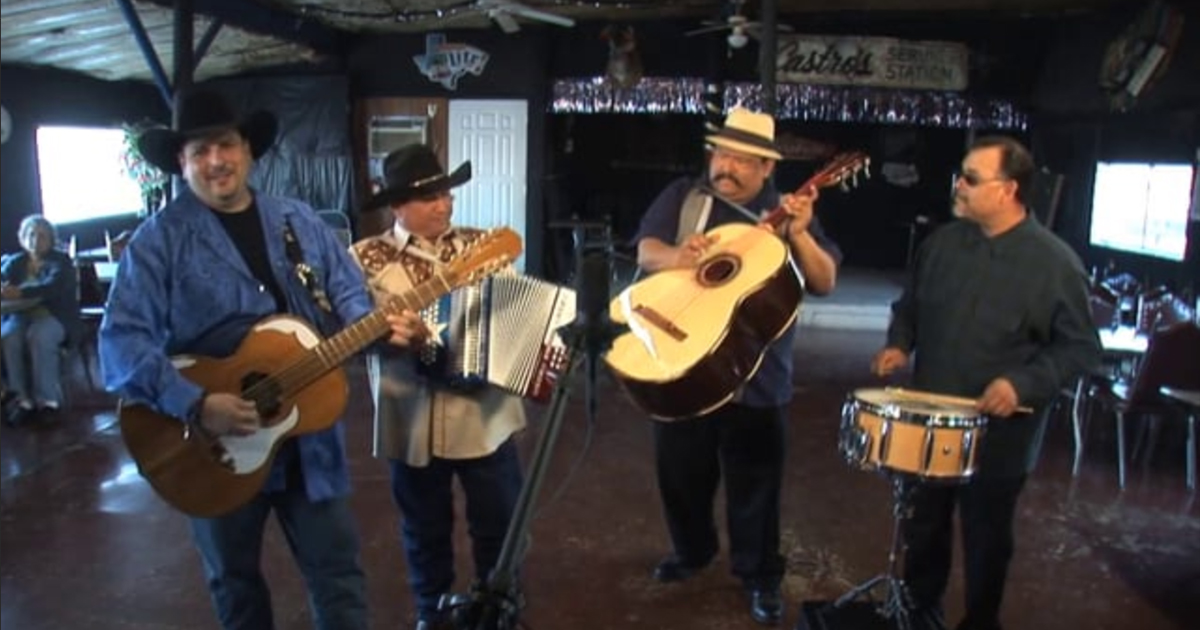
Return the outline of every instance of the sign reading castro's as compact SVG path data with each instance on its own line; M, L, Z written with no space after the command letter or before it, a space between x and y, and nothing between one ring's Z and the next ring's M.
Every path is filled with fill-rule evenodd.
M938 41L908 41L892 38L841 36L779 35L776 76L778 82L809 84L856 85L906 89L965 90L968 82L968 49L964 44Z

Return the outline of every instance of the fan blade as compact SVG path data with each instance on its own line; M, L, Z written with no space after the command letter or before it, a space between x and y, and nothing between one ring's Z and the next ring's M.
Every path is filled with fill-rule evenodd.
M759 22L750 22L745 25L746 34L756 39L761 39L762 32L765 30L763 24ZM784 34L794 32L793 28L787 25L780 24L776 26L775 30L776 34Z
M726 30L733 28L727 24L722 24L720 25L715 25L701 28L690 31L684 33L685 36L692 36Z
M496 22L496 23L505 34L512 34L517 32L521 29L514 18L506 12L502 10L490 10L489 17Z
M575 22L573 19L563 16L535 9L522 5L513 3L508 10L522 17L540 21L568 28L575 27Z

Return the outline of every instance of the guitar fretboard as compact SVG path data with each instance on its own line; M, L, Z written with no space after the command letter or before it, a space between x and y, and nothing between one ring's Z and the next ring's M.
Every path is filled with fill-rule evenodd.
M407 291L402 295L393 297L366 316L310 349L304 357L247 389L243 394L247 399L254 400L267 396L285 398L291 397L319 378L386 334L390 328L387 317L407 309L416 311L426 307L439 297L454 287L453 279L440 272L434 274L431 278Z

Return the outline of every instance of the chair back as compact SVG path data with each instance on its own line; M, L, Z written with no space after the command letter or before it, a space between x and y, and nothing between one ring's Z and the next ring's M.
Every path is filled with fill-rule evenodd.
M1173 326L1180 323L1193 321L1195 317L1194 309L1186 300L1175 294L1169 292L1150 299L1143 299L1142 308L1139 319L1140 329L1144 332L1149 332L1160 328Z
M1200 328L1193 322L1184 322L1172 326L1158 329L1151 334L1147 350L1134 377L1129 396L1129 403L1131 407L1157 403L1159 387L1166 386L1182 389L1200 390Z
M1116 303L1095 294L1089 295L1089 303L1092 321L1097 329L1112 328L1115 323L1117 312Z

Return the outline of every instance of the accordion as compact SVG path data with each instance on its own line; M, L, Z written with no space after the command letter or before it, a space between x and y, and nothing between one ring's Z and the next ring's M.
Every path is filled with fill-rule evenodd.
M569 352L557 329L574 321L576 312L575 291L546 281L522 275L497 275L450 293L422 311L421 315L433 335L419 353L419 372L445 386L466 391L490 385L520 396L541 402L548 400L555 384L567 366Z

